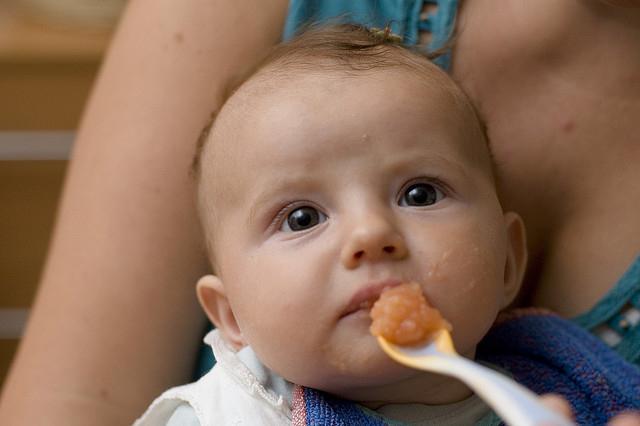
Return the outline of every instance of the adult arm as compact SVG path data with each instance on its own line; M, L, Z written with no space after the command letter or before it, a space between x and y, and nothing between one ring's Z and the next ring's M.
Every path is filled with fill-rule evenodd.
M206 268L193 201L193 188L188 173L197 137L211 112L220 104L226 85L251 66L279 39L286 12L287 0L130 0L105 60L81 124L74 149L48 260L27 330L9 376L0 403L0 424L128 425L162 389L189 380L204 319L196 302L194 287L197 278Z

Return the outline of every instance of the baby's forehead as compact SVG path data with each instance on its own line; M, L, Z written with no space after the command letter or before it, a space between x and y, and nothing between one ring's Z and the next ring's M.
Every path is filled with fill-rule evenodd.
M376 101L391 105L402 106L407 113L407 119L423 120L425 109L432 112L436 110L446 111L448 126L466 130L469 134L468 143L473 151L477 150L475 141L484 146L486 142L482 134L481 126L473 109L463 93L442 71L429 67L421 71L404 66L357 70L320 62L317 67L282 66L270 65L260 70L237 89L221 109L204 148L204 169L223 159L248 140L256 144L255 138L245 138L248 132L253 135L258 128L268 132L279 132L283 122L288 129L291 122L309 123L309 115L314 117L313 123L330 124L336 117L333 111L339 111L337 120L341 120L363 107L372 94ZM362 98L362 102L346 102L345 96ZM328 110L324 105L334 105Z
M228 164L232 162L245 165L252 152L259 152L267 142L281 136L287 140L292 133L311 136L315 133L332 134L334 129L344 129L349 132L356 131L360 135L371 132L374 128L385 133L402 131L409 128L424 128L425 118L438 117L438 130L456 134L462 132L471 137L455 138L457 146L460 140L465 140L458 148L474 151L484 143L474 116L449 90L438 81L423 77L412 70L388 68L355 73L337 69L314 71L294 69L283 72L279 69L258 73L239 88L223 107L213 128L203 156L203 169L208 169L211 178L211 169L220 168L220 163ZM365 128L360 124L366 121L355 119L371 109L371 105L377 105L375 111L404 111L397 114L385 114ZM309 141L309 137L298 137L296 143L304 145Z
M338 103L342 96L340 87L356 85L364 86L369 91L386 92L397 89L399 85L411 88L411 98L417 98L432 102L453 104L454 108L467 115L469 107L462 99L461 92L449 81L449 77L440 75L439 71L412 69L406 66L386 67L378 69L356 70L319 62L315 69L309 63L304 67L271 65L259 71L239 87L226 102L219 114L217 121L245 122L252 116L284 100L311 98L316 94L331 94L325 99ZM365 86L362 82L369 82ZM341 104L336 108L343 108Z

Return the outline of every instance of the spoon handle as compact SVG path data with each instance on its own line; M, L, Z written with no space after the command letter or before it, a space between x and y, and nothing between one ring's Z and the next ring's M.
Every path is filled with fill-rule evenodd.
M428 365L431 371L437 372L455 377L464 382L490 406L509 426L569 426L574 424L569 420L542 404L537 395L518 383L489 368L471 361L458 355L441 354L430 357Z

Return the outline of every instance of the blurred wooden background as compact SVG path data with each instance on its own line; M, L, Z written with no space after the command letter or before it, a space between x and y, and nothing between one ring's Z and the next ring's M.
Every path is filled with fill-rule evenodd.
M1 0L0 5L0 387L3 382L14 354L38 284L52 228L67 162L66 158L86 100L124 0L114 0L110 10L87 9L91 3L104 7L110 0L64 0ZM81 6L74 11L74 2Z

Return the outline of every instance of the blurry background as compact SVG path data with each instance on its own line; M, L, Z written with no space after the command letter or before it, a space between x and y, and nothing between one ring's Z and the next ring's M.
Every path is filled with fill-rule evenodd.
M50 237L69 153L81 113L110 37L126 0L0 0L0 388L18 344L37 287Z

